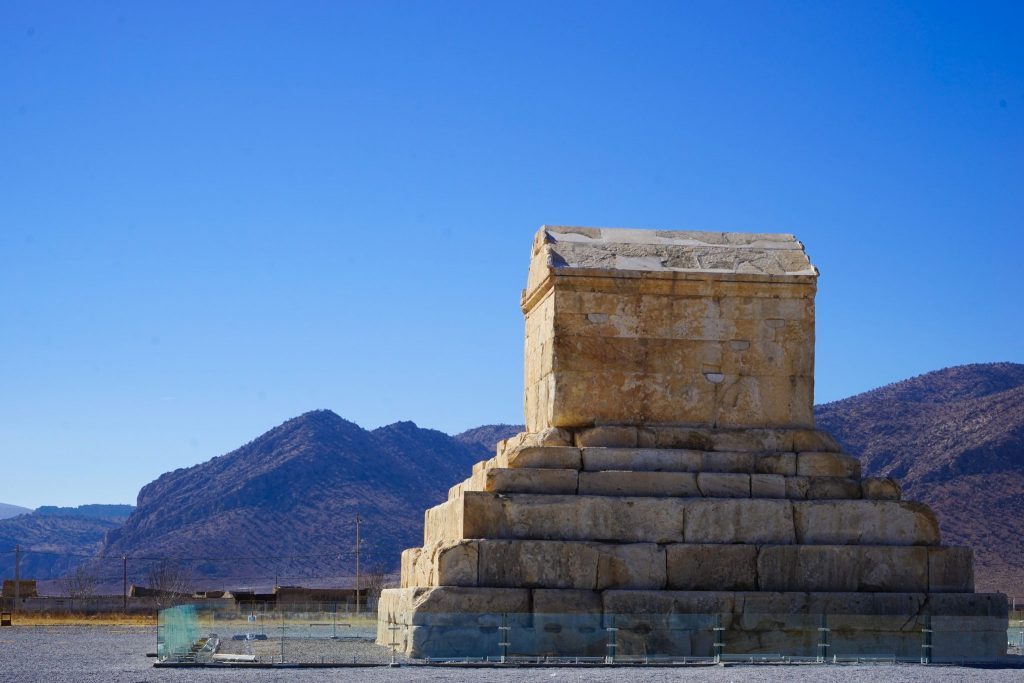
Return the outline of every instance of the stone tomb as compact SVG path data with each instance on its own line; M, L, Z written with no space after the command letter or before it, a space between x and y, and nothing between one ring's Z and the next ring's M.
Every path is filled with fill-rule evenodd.
M872 654L920 657L926 628L931 628L935 657L994 657L1006 651L1006 596L974 593L972 550L941 545L936 515L924 504L903 501L897 481L862 477L859 462L813 425L814 301L818 271L792 235L543 227L536 236L522 306L526 319L525 374L526 431L499 444L495 457L475 465L469 478L451 488L447 501L426 511L424 546L402 554L401 588L385 590L380 600L378 639L416 657L527 655L605 656L611 635L618 655L711 656L716 625L721 625L726 652L817 655L823 614L830 629L828 655Z

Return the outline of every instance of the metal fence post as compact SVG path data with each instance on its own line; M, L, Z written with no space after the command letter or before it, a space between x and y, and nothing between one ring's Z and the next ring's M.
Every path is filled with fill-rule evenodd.
M933 655L933 646L932 642L933 632L931 619L931 615L926 614L924 617L924 624L922 629L921 664L928 664L932 663Z
M720 663L724 650L724 633L725 629L722 625L722 618L721 614L715 614L715 625L713 629L715 639L713 647L715 663Z
M505 663L508 655L509 641L509 634L510 628L508 625L507 613L502 613L501 624L499 630L501 637L499 644L501 648L501 663Z
M615 614L608 615L608 625L606 629L608 636L608 641L606 647L606 653L605 662L609 664L614 664L616 655L617 645L617 633L618 629L615 625Z
M817 663L827 663L828 648L830 647L829 640L830 630L828 626L828 621L827 614L820 614L820 624L818 628L818 650Z

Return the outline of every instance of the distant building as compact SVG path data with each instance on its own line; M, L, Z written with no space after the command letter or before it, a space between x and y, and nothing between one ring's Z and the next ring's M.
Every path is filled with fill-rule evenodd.
M38 597L37 586L36 580L18 580L19 587L18 596L21 598L33 598ZM16 582L13 580L4 580L2 590L2 598L15 598L15 592Z

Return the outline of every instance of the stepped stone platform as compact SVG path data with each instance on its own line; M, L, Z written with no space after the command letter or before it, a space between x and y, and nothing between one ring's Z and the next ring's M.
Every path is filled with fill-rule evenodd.
M859 462L813 424L813 302L817 272L792 236L542 227L538 234L523 302L526 319L526 432L499 444L495 456L474 466L470 477L451 488L447 501L426 511L424 545L402 553L400 588L384 591L379 604L378 640L415 657L528 655L607 656L610 632L618 654L712 655L715 635L722 634L727 652L820 655L821 623L828 623L831 653L872 653L918 658L927 632L936 658L995 657L1006 652L1007 601L1002 594L974 594L972 549L941 545L938 522L927 505L902 500L898 481L862 477Z

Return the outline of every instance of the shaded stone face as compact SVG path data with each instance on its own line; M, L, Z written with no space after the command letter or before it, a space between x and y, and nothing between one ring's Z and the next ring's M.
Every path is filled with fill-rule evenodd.
M498 656L499 638L520 654L586 656L607 654L605 623L615 622L619 653L709 656L713 641L712 624L720 624L732 653L812 653L822 616L827 617L833 644L845 652L920 652L920 631L928 625L945 656L990 656L1006 648L1006 596L973 594L973 552L940 545L939 523L928 506L904 500L893 479L862 477L860 463L827 434L812 428L815 269L793 236L548 227L538 232L525 293L527 431L499 443L494 457L475 464L468 479L451 487L448 500L426 511L423 547L403 552L401 589L384 590L380 600L378 642L387 644L400 624L400 647L411 656Z
M545 227L537 235L522 304L526 320L525 377L525 412L528 432L537 432L549 427L577 427L603 423L638 424L686 424L741 427L813 427L814 300L817 272L792 235L720 233Z

